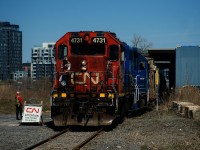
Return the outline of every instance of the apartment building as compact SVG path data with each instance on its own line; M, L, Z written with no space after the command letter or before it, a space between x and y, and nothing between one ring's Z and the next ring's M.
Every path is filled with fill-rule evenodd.
M51 42L53 43L43 43L42 46L34 46L32 49L31 66L31 76L33 80L36 80L45 77L49 77L47 78L53 79L55 65L54 52L53 50L54 48L55 43Z
M14 72L21 70L22 66L22 33L23 32L19 31L19 25L15 25L11 24L8 22L0 22L0 81L3 80L12 80L14 76Z

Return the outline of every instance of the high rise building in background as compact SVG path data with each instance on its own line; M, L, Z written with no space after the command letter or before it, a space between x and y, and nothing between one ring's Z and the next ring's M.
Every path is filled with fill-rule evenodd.
M54 71L55 62L54 55L54 51L53 51L55 43L43 43L42 46L36 46L32 48L31 66L31 76L33 80L39 79L43 77L47 77L51 79L53 79Z
M15 25L11 24L8 22L0 22L0 80L12 80L13 78L14 72L18 71L22 69L22 33L23 32L19 31L19 25Z

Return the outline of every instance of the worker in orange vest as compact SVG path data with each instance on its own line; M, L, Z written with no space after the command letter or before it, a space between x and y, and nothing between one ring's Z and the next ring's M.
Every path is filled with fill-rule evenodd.
M17 120L21 120L22 118L22 112L23 104L22 97L21 97L19 92L16 92L15 101L16 99L16 118Z

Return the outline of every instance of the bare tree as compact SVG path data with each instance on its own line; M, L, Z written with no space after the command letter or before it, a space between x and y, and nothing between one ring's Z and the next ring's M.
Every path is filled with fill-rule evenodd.
M139 35L134 34L133 40L132 41L133 47L137 47L138 48L142 51L145 51L152 47L153 44L150 42L149 42L144 38L143 38Z

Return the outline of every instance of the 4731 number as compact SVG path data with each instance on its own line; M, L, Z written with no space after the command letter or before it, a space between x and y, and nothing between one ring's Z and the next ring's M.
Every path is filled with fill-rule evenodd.
M77 38L79 37L75 38L71 38L70 41L70 42L74 44L77 43L82 43L82 38Z
M92 39L93 44L94 43L97 43L101 44L106 43L106 38L104 37L96 37Z

